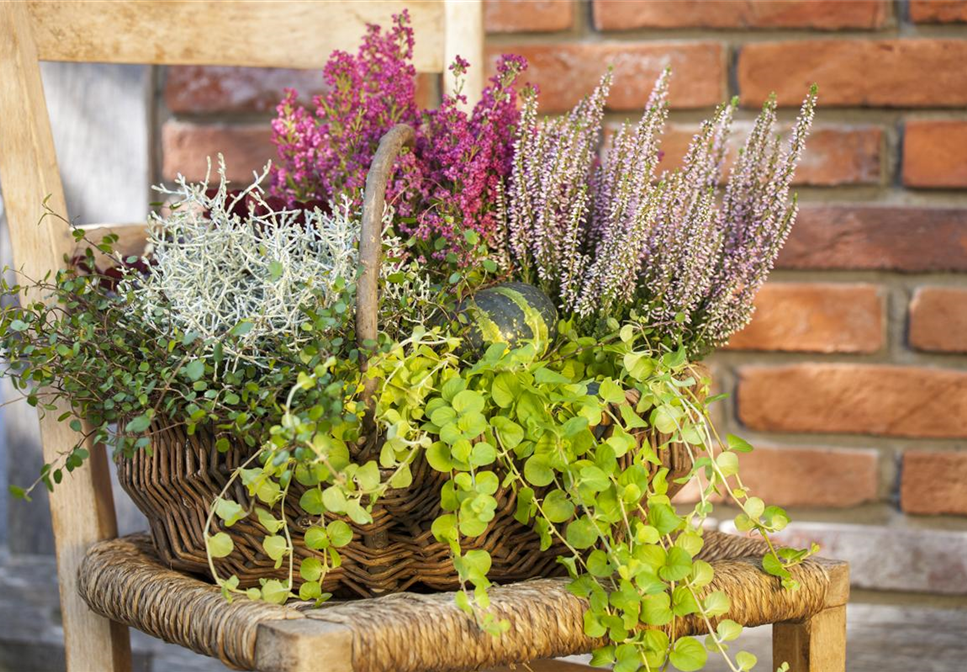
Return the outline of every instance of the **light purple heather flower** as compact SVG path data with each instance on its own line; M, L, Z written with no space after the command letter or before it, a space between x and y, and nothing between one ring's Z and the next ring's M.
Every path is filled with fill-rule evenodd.
M776 103L773 97L767 102L739 159L734 165L719 214L719 225L724 233L721 261L713 281L713 290L705 307L707 317L703 339L712 347L726 342L731 334L747 325L753 313L753 300L771 270L795 220L798 207L796 199L789 203L789 191L796 166L801 158L807 136L813 120L817 97L814 86L804 102L786 149L782 149L777 136L772 140Z
M524 93L509 192L508 245L518 262L518 268L526 280L539 282L566 296L580 280L583 267L582 243L586 230L591 196L588 181L597 156L604 106L611 82L609 71L592 94L567 115L546 123L537 122L537 92L531 88Z
M719 183L736 102L722 106L693 139L680 169L654 176L659 157L659 140L667 115L668 72L658 79L643 116L636 127L621 126L603 163L591 170L584 151L588 140L599 136L603 99L610 84L610 73L594 93L563 119L538 122L535 95L525 95L507 195L507 251L513 265L527 279L541 283L566 311L582 318L626 318L633 312L651 322L659 338L684 339L696 353L722 344L751 318L754 296L764 282L796 216L796 202L789 199L791 181L813 119L816 96L814 88L806 98L786 150L774 134L776 101L767 102L734 166L720 206L716 204L715 190Z
M642 295L647 298L647 306L641 306L657 324L671 324L680 312L687 322L704 298L712 279L708 269L721 245L722 234L715 226L714 190L719 180L735 104L723 106L713 120L705 122L689 147L680 170L663 174L664 188L658 215L648 240L638 284L642 286Z
M627 301L635 289L642 256L657 212L656 201L659 192L651 188L659 154L659 141L667 115L668 82L670 73L666 70L657 81L640 122L632 129L626 126L619 131L602 166L598 168L594 181L595 189L587 245L593 256L586 273L579 294L575 292L570 306L580 315L587 316L599 311L608 312L617 301Z

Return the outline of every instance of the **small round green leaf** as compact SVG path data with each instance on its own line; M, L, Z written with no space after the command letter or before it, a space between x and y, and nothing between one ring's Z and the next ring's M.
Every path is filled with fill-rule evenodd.
M337 547L341 547L345 546L351 542L353 537L353 532L349 525L342 521L338 520L333 520L327 526L327 532L332 546Z
M730 599L723 591L714 591L705 598L703 603L705 611L709 617L715 617L727 613L730 607Z
M195 381L199 380L204 374L205 370L204 361L196 359L186 365L184 369L185 373L189 378L190 380Z
M735 661L741 671L745 672L752 669L757 664L757 658L754 654L744 651L740 651L736 656Z
M230 536L224 532L220 532L208 538L208 549L211 556L215 558L222 558L228 556L234 550L234 544Z
M314 526L309 528L306 532L304 538L307 547L314 550L324 550L330 547L330 541L327 533L325 529L321 527Z
M593 545L598 539L598 531L594 523L585 516L568 524L566 531L566 536L567 542L579 550L587 549Z
M691 557L685 550L676 546L669 549L667 553L664 566L659 570L659 574L665 581L680 581L686 577L691 573L692 567Z
M613 572L607 554L601 550L595 550L588 556L587 563L588 572L593 576L600 578L611 576Z
M682 637L676 641L669 657L673 665L682 672L693 672L702 668L705 664L707 660L707 650L698 640L693 637Z
M300 567L300 576L305 580L309 582L315 582L321 577L323 570L322 562L317 558L312 557L302 560ZM305 599L309 598L301 598Z
M307 581L300 586L299 595L300 600L311 601L318 600L322 594L320 584L316 581Z
M542 455L535 455L527 459L524 465L524 477L530 484L539 487L543 487L548 485L553 482L554 476L548 458Z
M546 495L542 504L542 510L550 522L555 523L565 523L573 517L575 510L575 506L561 489L554 489Z
M323 503L322 492L317 488L311 488L302 495L299 502L300 507L307 513L311 515L320 515L325 512L326 508Z
M479 413L484 409L485 403L484 397L478 392L470 390L463 390L455 395L451 404L453 408L458 414L462 415L470 413Z
M289 598L289 589L280 581L274 579L266 581L262 588L262 599L267 602L273 604L282 604Z
M734 621L729 619L724 619L717 624L716 629L718 638L723 641L731 641L737 639L741 634L743 630L742 626Z
M287 543L284 537L277 535L271 535L265 537L263 541L263 547L267 555L272 559L278 561L287 553L288 549Z

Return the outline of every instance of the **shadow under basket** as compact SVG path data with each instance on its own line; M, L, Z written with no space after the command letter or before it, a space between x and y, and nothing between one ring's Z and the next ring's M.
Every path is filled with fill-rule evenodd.
M215 449L216 436L200 427L191 437L180 427L166 428L154 425L151 452L140 451L132 458L117 458L120 484L148 519L154 543L161 560L175 569L208 576L209 570L204 531L210 508L236 470L251 454L251 449L237 443L224 453ZM404 489L391 489L372 506L373 524L359 525L342 516L324 514L324 520L341 519L352 527L353 540L339 550L343 564L327 573L321 589L342 597L376 595L407 590L442 591L460 587L447 544L436 541L431 532L432 521L444 513L440 504L440 491L449 474L436 473L420 455L412 465L413 484ZM464 550L485 549L491 554L492 566L487 578L503 584L532 578L565 575L567 569L555 559L568 551L555 537L551 547L541 552L538 533L515 519L516 495L512 489L501 487L495 494L498 504L495 517L480 537L462 540ZM278 569L261 547L267 532L252 515L226 528L216 517L211 527L231 535L235 550L227 557L213 560L220 577L236 574L242 587L259 586L259 579L288 579L288 561ZM304 544L305 530L321 521L298 508L303 488L294 481L284 505L294 548L295 586L302 584L297 570L302 559L317 555ZM669 497L683 487L673 481L688 474L692 465L687 446L675 442L657 450L663 466L668 468ZM245 486L237 478L224 496L248 509L252 501ZM657 448L669 438L654 431L638 430L635 436L640 445L645 441ZM593 428L600 441L609 437L612 428L604 425ZM633 450L618 460L622 468L628 467L638 451ZM645 462L653 478L660 466ZM628 392L628 402L637 402L637 392Z

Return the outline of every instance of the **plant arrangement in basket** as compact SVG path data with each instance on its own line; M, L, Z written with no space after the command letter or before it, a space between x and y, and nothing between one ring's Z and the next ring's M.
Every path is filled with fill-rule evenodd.
M621 127L601 152L603 112L612 74L570 112L555 119L539 119L537 90L519 84L527 65L520 58L504 57L480 102L467 113L459 89L430 111L415 103L412 30L404 13L388 33L372 26L358 54L335 53L324 71L329 90L304 109L293 92L282 101L274 128L281 159L263 192L262 179L242 191L207 184L164 187L165 209L153 215L145 257L121 258L111 237L93 242L74 232L82 252L57 274L5 283L2 290L23 300L0 315L0 337L9 376L30 404L71 424L79 438L37 481L51 489L88 457L87 444L113 445L124 485L152 520L155 542L171 564L197 571L205 565L228 599L326 601L331 595L417 588L456 589L456 604L495 636L511 625L491 612L487 590L493 582L566 572L571 592L588 600L584 631L605 641L593 658L618 670L700 669L710 651L724 654L732 671L752 669L755 656L727 651L742 628L728 619L729 597L710 588L713 566L700 558L704 523L719 495L741 508L735 526L770 543L762 567L791 591L797 587L790 569L816 551L773 547L768 535L788 524L786 512L755 497L740 480L738 455L753 448L737 436L719 437L709 418L711 378L698 361L750 320L752 303L795 219L796 203L788 190L813 117L815 91L810 92L787 142L775 135L775 100L768 100L718 194L735 103L723 105L696 135L679 170L661 170L660 136L667 114L668 72L660 76L639 122ZM136 488L135 470L175 457L206 471L214 490L195 512L204 534L181 554L157 507ZM710 636L668 638L676 619L696 615L707 623ZM386 208L364 212L367 175L386 179ZM670 498L687 483L697 483L698 503L677 507ZM378 281L379 303L368 300L363 267ZM366 258L368 237L381 240L375 260Z

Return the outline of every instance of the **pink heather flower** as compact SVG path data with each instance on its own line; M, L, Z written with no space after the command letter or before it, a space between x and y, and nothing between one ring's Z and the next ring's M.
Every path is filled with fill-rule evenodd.
M396 209L399 229L425 243L423 252L440 258L467 245L462 232L471 229L492 246L498 234L496 207L499 191L511 168L512 144L518 118L515 83L527 63L518 56L503 56L482 97L469 115L459 107L466 102L461 79L471 65L459 56L449 68L458 78L457 90L445 96L437 110L420 110L415 99L415 69L412 64L413 32L406 10L394 18L393 28L385 34L378 26L370 26L357 56L335 51L325 69L326 93L313 99L315 109L310 112L296 103L295 92L289 92L278 107L278 117L272 124L280 161L274 172L273 193L290 200L323 199L345 194L357 203L361 203L366 174L381 137L393 124L408 123L417 130L415 149L400 156L387 196Z

